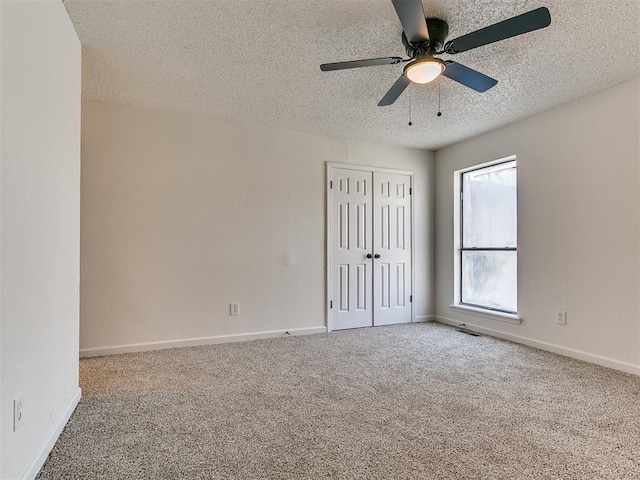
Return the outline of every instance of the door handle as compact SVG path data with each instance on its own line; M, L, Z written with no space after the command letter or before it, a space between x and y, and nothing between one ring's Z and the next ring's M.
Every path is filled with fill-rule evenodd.
M379 259L380 257L380 255L379 254L375 254L374 257L375 259Z
M367 260L368 259L371 259L372 257L372 253L371 255L370 253L366 255Z

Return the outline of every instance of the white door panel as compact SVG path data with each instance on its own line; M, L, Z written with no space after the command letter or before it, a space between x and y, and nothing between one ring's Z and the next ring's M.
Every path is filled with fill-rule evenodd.
M373 172L375 218L381 220L374 223L374 276L374 304L373 309L374 325L383 325L412 322L410 299L411 291L411 205L410 197L411 179L410 175L404 175Z
M372 260L367 258L372 248L372 201L371 188L372 172L343 169L333 169L331 178L332 184L330 205L331 209L331 274L332 282L330 287L333 306L330 310L332 329L356 328L373 325L372 302Z

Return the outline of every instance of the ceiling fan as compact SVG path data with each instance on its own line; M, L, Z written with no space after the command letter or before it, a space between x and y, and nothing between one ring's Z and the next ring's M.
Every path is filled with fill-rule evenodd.
M425 17L422 0L391 0L395 9L403 29L402 40L409 58L389 57L322 64L321 71L329 71L409 62L404 68L403 73L379 102L377 106L387 106L394 103L410 83L426 84L443 75L478 92L485 92L497 84L496 80L461 64L450 60L444 61L434 56L444 54L456 54L549 26L551 22L549 10L544 7L539 8L456 38L445 43L449 29L446 21L436 18Z

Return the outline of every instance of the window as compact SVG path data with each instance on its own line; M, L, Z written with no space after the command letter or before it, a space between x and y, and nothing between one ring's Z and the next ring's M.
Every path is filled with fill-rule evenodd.
M458 172L460 193L459 215L460 223L457 245L459 258L457 287L459 287L456 304L515 315L517 311L517 205L516 161L512 158L508 161Z

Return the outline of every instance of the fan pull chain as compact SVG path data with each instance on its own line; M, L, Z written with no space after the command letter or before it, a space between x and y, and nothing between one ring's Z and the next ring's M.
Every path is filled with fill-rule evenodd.
M442 116L441 107L441 83L442 82L438 81L438 101L439 99L438 105L439 103L438 109L437 116L440 117Z
M411 126L413 125L412 120L412 96L410 91L409 96L409 120L408 125Z

